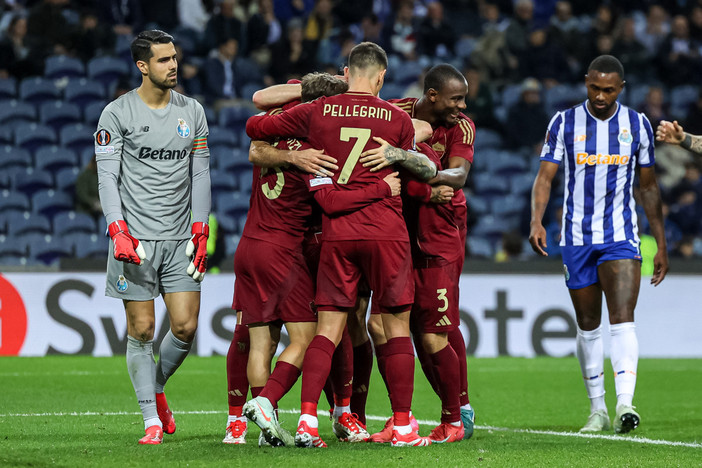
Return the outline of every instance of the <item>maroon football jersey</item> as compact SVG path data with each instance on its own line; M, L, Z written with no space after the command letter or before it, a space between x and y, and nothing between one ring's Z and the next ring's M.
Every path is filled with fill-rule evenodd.
M428 143L441 159L442 164L444 168L448 167L448 157L460 157L472 163L474 150L473 145L475 133L475 126L471 119L461 113L457 124L450 127L440 126L433 129L433 134ZM415 111L417 98L390 99L389 101L408 113L413 119L417 116Z
M458 190L450 202L444 204L430 203L431 186L412 178L407 181L405 192L406 193L404 210L412 243L414 256L439 256L449 261L454 261L463 258L464 250L462 245L461 224L466 222L466 206L465 197L462 190ZM426 155L441 169L441 165L438 155L425 143L419 143L417 150Z
M357 163L362 152L378 146L372 137L382 137L393 146L411 150L415 133L409 115L400 109L368 93L348 92L343 94L329 97L323 97L309 103L302 104L275 116L254 116L249 119L246 127L248 135L253 139L268 139L276 136L305 138L312 147L320 149L337 159L338 170L332 178L318 178L310 181L311 190L322 190L333 188L340 190L355 190L374 185L396 169L389 167L374 173ZM323 239L335 240L375 239L380 240L407 240L407 232L402 216L402 203L400 197L388 197L347 214L332 217L325 216L323 222Z

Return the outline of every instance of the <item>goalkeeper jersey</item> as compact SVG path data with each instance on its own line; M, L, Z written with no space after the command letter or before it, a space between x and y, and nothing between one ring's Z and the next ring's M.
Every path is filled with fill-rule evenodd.
M119 160L119 172L116 176L119 198L119 204L110 199L112 192L102 187L115 179L101 171L100 182L100 192L104 210L109 222L118 204L123 218L127 223L131 234L142 240L172 240L190 238L191 200L194 221L206 221L210 203L209 178L209 150L207 146L208 128L203 107L195 100L171 90L169 103L164 109L151 109L145 104L136 91L132 90L106 106L100 117L95 137L95 152L99 167L101 161ZM191 191L197 178L202 182L191 199Z

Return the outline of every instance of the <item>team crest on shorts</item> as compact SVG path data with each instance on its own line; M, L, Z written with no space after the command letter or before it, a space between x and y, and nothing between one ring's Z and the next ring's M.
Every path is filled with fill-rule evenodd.
M567 281L569 281L570 277L570 276L567 265L565 264L563 264L563 268L566 282Z
M180 118L178 119L177 134L182 138L187 138L190 134L190 129L185 120Z
M630 145L633 141L633 137L629 129L625 128L620 131L620 132L618 136L618 140L620 144L626 145Z
M119 277L116 283L116 287L119 293L123 293L127 291L128 287L128 283L123 275L119 275Z

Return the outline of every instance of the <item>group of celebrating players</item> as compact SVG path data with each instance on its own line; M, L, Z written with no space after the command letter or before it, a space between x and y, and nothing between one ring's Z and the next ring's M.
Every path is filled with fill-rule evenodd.
M327 447L318 432L318 401L325 390L335 435L342 441L389 443L393 446L423 446L471 438L475 416L468 397L465 343L458 327L459 280L465 256L467 207L463 187L472 163L475 126L463 113L467 84L463 75L450 64L437 64L426 73L423 97L386 101L379 98L388 64L384 49L367 41L352 48L343 77L311 72L300 81L271 87L255 93L254 104L267 111L246 122L254 173L248 218L234 258L235 279L233 306L238 318L227 359L229 412L224 443L245 444L249 421L262 428L258 444ZM157 30L141 32L132 43L132 56L142 75L142 85L109 104L101 116L95 136L100 192L113 252L108 261L106 294L123 300L127 319L127 367L144 419L146 434L139 444L161 444L164 433L175 432L175 422L162 389L188 354L197 325L201 283L206 269L210 202L208 130L201 104L175 92L177 65L172 36ZM658 245L652 284L660 284L668 270L659 194L653 171L653 132L645 116L617 103L624 84L622 66L616 58L604 55L592 61L586 77L588 101L555 115L548 130L533 191L531 244L536 252L545 255L546 237L541 223L557 168L564 161L566 181L562 238L564 270L578 321L577 352L592 408L584 432L610 429L604 398L603 356L600 326L602 294L608 301L617 402L615 432L635 430L640 418L632 406L638 354L633 315L640 280L638 230L632 189L634 168L640 165L642 202ZM425 375L441 401L441 423L422 438L411 411L416 351ZM365 409L374 353L393 411L380 433L367 432ZM281 428L277 418L277 404L302 374L301 413L294 436ZM154 299L162 294L171 326L154 362ZM700 147L678 127L669 123L658 139ZM284 324L290 340L271 373L271 364Z

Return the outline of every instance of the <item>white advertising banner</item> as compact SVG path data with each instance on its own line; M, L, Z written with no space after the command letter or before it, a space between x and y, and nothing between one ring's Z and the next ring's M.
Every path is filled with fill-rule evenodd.
M43 356L49 354L91 354L98 357L124 353L126 346L126 322L121 301L104 296L104 273L11 273L0 276L0 355ZM563 356L574 354L576 326L571 302L562 277L558 275L527 275L483 274L461 276L461 326L470 354L481 357L492 357L502 355L529 357L540 355ZM698 276L679 276L671 275L656 289L643 280L636 313L637 332L641 357L702 357L702 341L699 337L702 330L702 279ZM234 281L234 274L207 275L203 285L200 317L196 343L196 354L203 356L227 353L235 322L235 315L230 308ZM156 303L156 334L161 338L167 330L165 306L159 298ZM604 304L603 327L607 330L607 312ZM606 349L608 349L608 333L604 332Z

